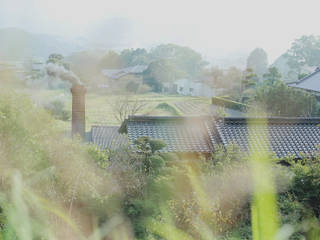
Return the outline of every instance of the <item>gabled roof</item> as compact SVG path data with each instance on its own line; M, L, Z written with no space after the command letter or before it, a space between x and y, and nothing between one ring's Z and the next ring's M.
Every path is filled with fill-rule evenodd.
M148 65L137 65L129 67L118 69L106 69L102 70L102 74L112 79L118 79L128 74L136 74L143 73L148 67Z
M297 82L288 84L288 86L289 86L302 89L309 91L316 92L320 92L320 68L318 67L315 71Z
M124 134L120 134L118 131L120 127L114 126L92 126L91 132L90 141L91 142L96 145L100 148L103 149L107 148L111 150L115 150L125 146L129 145L128 137Z
M318 125L320 122L320 118L270 118L266 119L260 118L225 118L215 122L215 124L219 141L225 146L232 143L239 145L243 151L248 151L250 147L249 134L250 131L252 142L252 147L258 150L269 150L276 154L279 158L290 155L294 155L296 158L300 158L300 153L307 154L312 154L320 143L320 128Z
M204 117L160 117L138 116L130 116L126 122L127 133L131 144L137 139L144 136L148 136L152 139L159 139L164 141L168 144L161 152L192 152L207 153L212 152L213 148L210 138L207 124L211 119Z
M219 145L227 146L231 144L237 144L243 152L248 152L252 148L261 151L270 151L276 154L278 158L291 155L297 158L301 158L301 153L312 155L320 144L320 118L248 118L240 117L214 118L209 116L197 117L170 117L130 116L121 127L129 135L126 139L118 133L118 127L110 127L96 126L92 128L92 142L103 148L107 147L114 148L128 143L134 148L134 141L139 138L144 136L165 141L167 145L161 152L198 153L210 153Z

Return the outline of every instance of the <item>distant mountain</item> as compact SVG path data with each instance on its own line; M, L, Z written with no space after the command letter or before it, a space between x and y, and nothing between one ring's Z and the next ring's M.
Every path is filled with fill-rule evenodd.
M38 58L45 59L52 53L59 53L66 56L78 51L83 50L83 46L80 46L84 43L65 39L54 35L42 34L31 33L17 28L4 28L0 30L0 61L17 61L22 60L26 58L34 57Z

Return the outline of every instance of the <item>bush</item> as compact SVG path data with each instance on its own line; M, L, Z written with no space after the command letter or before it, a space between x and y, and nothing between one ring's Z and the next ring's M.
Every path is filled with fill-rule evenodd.
M316 98L311 94L298 89L295 89L286 85L286 84L280 81L276 81L271 85L263 85L257 89L255 95L250 101L250 105L253 106L255 103L255 107L261 112L261 108L270 116L300 117L306 117L315 116L318 112L319 107Z
M315 216L319 218L320 214L320 158L317 157L313 159L303 159L296 162L292 162L292 166L291 168L294 175L290 192L294 195L299 202L304 205L306 209L310 209Z
M71 111L65 109L65 104L63 101L59 100L55 100L45 106L45 108L51 115L57 119L64 121L69 121L71 117Z
M0 92L0 163L2 170L0 188L1 222L0 239L65 239L65 231L69 233L69 239L82 239L83 216L87 214L84 210L100 196L104 196L105 192L108 187L108 178L97 169L88 155L86 146L78 142L63 138L55 129L55 121L48 113L41 108L34 106L29 98L17 95L5 89ZM77 208L80 202L86 207ZM77 218L77 224L74 223L73 217Z
M246 111L248 107L247 105L239 102L233 101L229 99L221 97L213 97L212 100L212 104L215 105L226 108L241 111Z
M161 103L157 105L156 108L156 109L160 109L168 112L175 116L177 116L181 115L180 111L178 109L171 105L167 103Z
M126 88L128 92L137 93L138 89L139 91L140 84L134 81L130 81L126 86Z

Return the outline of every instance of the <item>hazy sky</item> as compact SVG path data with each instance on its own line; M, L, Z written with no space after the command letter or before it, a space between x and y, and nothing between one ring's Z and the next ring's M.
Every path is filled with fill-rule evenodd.
M189 46L208 56L221 56L236 52L245 52L256 47L263 47L267 52L271 61L289 48L292 41L304 34L320 34L319 24L320 20L319 10L320 2L315 0L193 0L160 0L156 1L150 0L117 0L113 1L103 0L56 0L52 1L40 0L0 0L0 27L21 27L34 32L53 33L70 37L85 36L94 36L98 38L115 41L125 41L136 47L171 42ZM110 24L118 27L110 30ZM105 27L109 27L108 31L103 34Z

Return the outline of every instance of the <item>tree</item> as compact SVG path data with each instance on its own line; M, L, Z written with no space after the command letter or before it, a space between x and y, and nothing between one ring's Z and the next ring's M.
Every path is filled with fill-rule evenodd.
M250 88L251 88L257 85L258 80L258 76L257 75L254 71L253 69L249 68L244 72L244 76L242 82L242 90L244 90Z
M129 92L133 93L137 93L139 89L140 85L138 82L134 81L130 81L126 86L126 90Z
M224 76L224 81L226 85L226 89L225 94L229 95L230 96L234 96L235 98L236 99L240 99L239 98L241 94L241 85L243 77L243 72L239 69L235 67L230 67L226 72Z
M282 76L281 75L277 68L276 67L272 67L268 69L268 72L263 75L263 78L266 83L269 84L273 85L275 82L280 81Z
M222 88L226 87L226 84L224 80L224 74L223 70L217 67L212 67L209 72L209 76L210 82L209 81L210 86L217 88Z
M243 76L241 83L241 91L240 89L241 95L241 102L245 103L253 97L255 93L257 84L259 79L257 75L251 68L245 70Z
M306 67L314 67L320 65L320 37L311 35L309 36L305 36L305 35L300 38L295 40L292 44L290 49L289 49L285 55L288 59L287 62L291 70L295 72L297 76L302 73L303 73L303 68Z
M121 56L117 53L113 51L109 51L106 55L104 55L100 61L100 65L99 63L100 69L111 69L120 68L124 66L124 62Z
M126 95L115 99L111 103L112 111L113 109L115 119L120 123L121 123L131 115L135 115L140 111L147 106L147 103L129 95Z
M267 53L261 48L257 48L252 51L247 59L247 69L252 69L260 78L266 71L267 73L268 64L268 60Z
M164 141L160 140L153 140L149 138L151 137L142 137L134 141L134 143L137 148L140 152L149 156L156 153L157 152L162 149L167 145Z
M171 65L173 65L182 72L188 77L194 77L198 75L201 71L208 63L202 59L201 55L192 49L188 47L183 47L178 45L172 44L162 44L151 50L150 53L151 59L156 60L162 59L166 59L171 62Z
M183 77L186 75L169 60L165 59L161 59L153 62L149 65L148 69L143 73L143 83L149 85L153 90L157 92L161 92L163 87L163 84L167 82L171 82L178 78Z
M49 56L47 61L45 62L48 64L50 63L63 66L65 69L70 70L70 67L68 63L64 62L64 56L60 54L59 54L54 53Z
M304 92L301 90L295 89L288 86L284 83L280 81L278 81L271 85L263 85L259 87L256 91L255 95L250 99L251 105L259 109L264 109L269 116L299 117L306 117L315 116L317 113L319 108L315 97L309 93Z
M143 48L138 48L136 49L126 49L122 51L120 55L123 62L125 66L144 65L149 64L151 59L147 51Z

